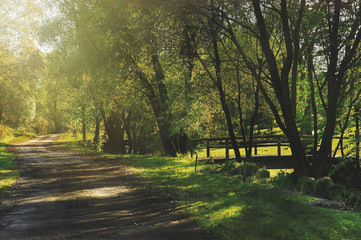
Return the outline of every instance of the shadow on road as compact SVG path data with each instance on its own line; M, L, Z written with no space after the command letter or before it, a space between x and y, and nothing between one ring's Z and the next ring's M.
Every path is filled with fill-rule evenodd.
M127 167L123 165L117 160L107 160L103 158L73 155L65 153L45 150L44 146L52 146L55 138L50 136L21 145L14 145L18 150L23 169L22 178L1 206L0 219L0 239L214 239L198 228L181 209L176 207L171 200L163 197L141 178L131 173Z

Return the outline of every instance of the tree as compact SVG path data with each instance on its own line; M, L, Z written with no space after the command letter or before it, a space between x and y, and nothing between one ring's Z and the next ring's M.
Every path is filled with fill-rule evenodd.
M126 1L122 2L112 3L112 8L109 7L110 2L103 2L95 4L91 10L109 11L102 15L103 19L97 20L102 24L98 33L101 35L109 32L108 38L109 42L108 49L113 55L111 59L125 66L122 70L128 69L128 72L134 80L138 80L143 92L146 97L156 119L160 137L164 151L167 155L176 156L177 151L181 149L180 139L186 138L185 133L181 130L179 134L172 128L174 117L171 110L172 100L170 98L172 89L167 86L169 81L167 77L171 75L167 71L173 68L174 65L167 66L170 58L179 57L172 52L174 46L168 44L167 39L172 38L171 31L164 29L166 26L164 20L158 21L165 14L160 7L154 9L149 6L153 3L143 4L137 1L131 2ZM115 8L118 12L114 12Z
M355 78L346 77L349 71L359 64L359 46L361 39L361 29L359 28L361 21L361 8L358 1L345 3L339 0L331 2L325 2L316 7L325 12L322 28L319 28L326 32L323 45L322 46L324 53L323 59L327 61L327 67L324 73L322 82L327 86L327 92L324 97L321 89L320 93L320 97L327 99L326 110L326 124L322 138L320 149L317 155L317 160L314 165L314 175L318 177L326 175L330 171L331 161L329 155L336 124L336 120L343 100L343 92L355 83Z
M34 101L30 90L37 78L37 72L42 68L42 63L40 55L35 45L36 36L34 31L37 26L39 21L38 17L41 13L39 7L31 0L24 1L2 1L0 7L0 123L5 121L13 126L17 126L27 121L31 121L34 114L34 109L33 105Z

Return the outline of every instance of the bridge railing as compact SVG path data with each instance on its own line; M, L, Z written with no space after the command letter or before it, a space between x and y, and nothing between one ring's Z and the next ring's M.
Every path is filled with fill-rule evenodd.
M282 157L282 152L281 150L283 146L288 146L289 148L290 144L286 136L282 135L254 135L253 138L252 147L254 150L254 155L258 155L258 149L256 148L263 147L277 147L277 155ZM231 139L228 137L211 137L209 138L190 139L193 142L206 142L206 154L208 159L210 156L210 150L213 148L225 148L225 155L226 159L229 159L229 150L233 148L231 143ZM245 148L250 146L248 142L249 138L247 140L247 147L243 137L236 137L237 142L239 148ZM303 139L312 139L313 136L306 135L301 138ZM211 144L213 143L217 143L217 145Z

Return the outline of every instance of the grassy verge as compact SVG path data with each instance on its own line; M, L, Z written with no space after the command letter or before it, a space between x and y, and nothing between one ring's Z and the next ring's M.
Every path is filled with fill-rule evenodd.
M6 149L5 144L0 142L0 195L1 195L10 187L11 187L19 176L19 170L16 169L16 164L14 160L14 154L6 151Z
M36 135L29 133L21 133L14 131L13 133L4 139L0 139L0 196L5 193L8 188L12 186L19 177L20 173L17 164L15 160L15 154L7 151L6 146L9 144L13 144L23 142L32 138Z
M128 156L106 155L110 157L122 157L123 161L133 168L135 172L147 178L155 185L162 188L176 200L177 204L185 209L195 221L206 230L214 233L225 239L359 239L361 235L361 214L314 207L308 204L309 197L300 194L277 191L267 184L257 184L243 183L240 178L228 176L215 172L203 171L208 167L201 162L198 173L194 171L194 159L186 158L172 158L149 156ZM68 135L64 140L68 141L64 146L71 150L72 143ZM89 151L76 146L77 152L89 153Z

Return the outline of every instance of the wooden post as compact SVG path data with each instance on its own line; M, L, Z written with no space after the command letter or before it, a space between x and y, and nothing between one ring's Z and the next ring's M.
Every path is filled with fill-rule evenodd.
M207 151L206 149L207 153L207 158L211 157L210 156L210 142L211 141L207 140Z
M281 144L279 140L277 144L278 150L278 156L281 156Z
M355 161L357 169L361 168L360 167L359 161L360 155L360 142L359 125L359 118L358 113L359 115L358 111L359 109L355 107L356 115L356 127L355 131L356 145L356 161Z
M196 155L195 168L195 172L197 172L197 166L198 158L198 154Z
M254 142L254 155L257 155L257 142Z
M226 141L225 148L226 159L228 162L229 158L229 143L227 139Z

